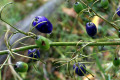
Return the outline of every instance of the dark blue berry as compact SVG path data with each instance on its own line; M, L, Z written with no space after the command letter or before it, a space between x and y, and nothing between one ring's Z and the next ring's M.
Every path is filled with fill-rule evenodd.
M76 74L80 76L84 76L85 73L86 75L86 68L84 64L79 63L75 63L73 66L73 70L74 69Z
M33 20L32 25L33 25L33 27L35 27L39 31L43 33L51 33L52 32L53 27L50 21L46 17L43 16L37 16L37 17L35 17L35 19ZM42 24L41 22L43 22ZM36 26L36 27L35 27Z
M96 25L94 23L90 22L89 21L86 25L86 30L88 34L88 35L92 37L96 35L97 31Z
M39 50L35 49L31 50L30 48L28 51L28 56L34 58L40 58L40 54ZM37 61L35 59L32 61Z
M117 10L117 15L120 16L120 7L118 7Z

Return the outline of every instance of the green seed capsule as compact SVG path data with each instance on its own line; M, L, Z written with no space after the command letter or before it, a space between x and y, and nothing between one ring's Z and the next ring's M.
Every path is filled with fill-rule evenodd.
M120 65L120 60L118 58L114 58L113 63L114 67L115 65L116 67Z
M27 72L28 68L28 64L24 62L20 61L18 62L14 65L14 69L18 72Z
M83 10L83 6L80 2L76 2L76 4L75 2L73 6L75 11L77 13L78 13Z
M46 38L42 36L38 36L36 40L35 41L35 42L40 49L44 50L48 50L50 47L49 40Z
M105 9L107 9L109 4L109 1L107 0L101 0L101 6Z

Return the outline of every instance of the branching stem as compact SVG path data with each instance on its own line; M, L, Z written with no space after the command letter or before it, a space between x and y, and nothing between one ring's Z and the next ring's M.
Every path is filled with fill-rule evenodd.
M82 46L86 44L88 44L87 46L107 46L116 45L120 45L120 42L112 42L108 41L110 42L97 42L89 44L87 43L91 43L89 42L78 42L80 43L76 42L54 42L50 43L50 46L77 46L75 45L80 46ZM22 51L35 48L40 48L36 45L28 45L30 46L26 46L12 49L13 53L14 52ZM8 54L9 50L2 50L4 51L0 51L0 55Z

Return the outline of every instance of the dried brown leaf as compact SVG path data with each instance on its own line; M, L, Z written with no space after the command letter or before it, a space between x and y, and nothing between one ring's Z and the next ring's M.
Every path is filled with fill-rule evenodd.
M64 7L63 9L62 7L62 11L66 14L73 17L77 17L75 16L77 15L73 8L68 8Z

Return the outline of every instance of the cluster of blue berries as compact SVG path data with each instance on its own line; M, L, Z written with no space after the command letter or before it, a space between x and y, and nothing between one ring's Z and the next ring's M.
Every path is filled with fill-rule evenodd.
M48 19L43 16L39 16L35 17L35 18L32 23L33 27L34 27L39 31L43 33L51 33L53 28L53 27L51 23ZM41 36L38 36L36 40L36 44L41 48L44 50L44 49L48 50L50 46L48 43L48 41L45 37ZM73 69L76 71L74 72L80 76L84 76L85 73L86 75L86 68L84 64L78 63L79 64L74 64L73 67ZM86 29L88 33L88 35L93 36L96 34L96 30L97 30L95 25L94 24L90 22L89 24L86 24ZM32 50L28 50L28 55L31 57L36 58L40 58L40 52L38 50L34 49ZM42 42L43 41L45 42ZM47 46L44 46L45 45Z
M43 33L48 34L52 32L53 27L51 23L46 17L42 16L38 16L36 17L35 17L32 23L32 26L36 28L39 32ZM50 47L49 40L48 39L44 37L39 35L40 36L37 36L35 41L36 43L36 45L40 47L40 49L44 50L48 50ZM28 50L28 53L29 57L38 58L40 58L40 54L39 50L35 49L31 50L32 49ZM35 61L37 60L32 60Z
M46 17L42 16L39 16L35 17L35 18L32 23L32 26L36 28L39 32L43 33L48 34L52 32L53 27L51 23ZM39 35L40 36L37 36L35 41L37 46L41 47L39 48L43 50L48 50L50 47L49 40L48 39L44 37ZM18 62L14 65L14 69L18 72L26 72L28 69L28 64L24 62L20 61ZM28 52L28 56L35 59L31 59L32 62L34 62L38 60L39 60L40 56L40 51L37 49L29 49Z

